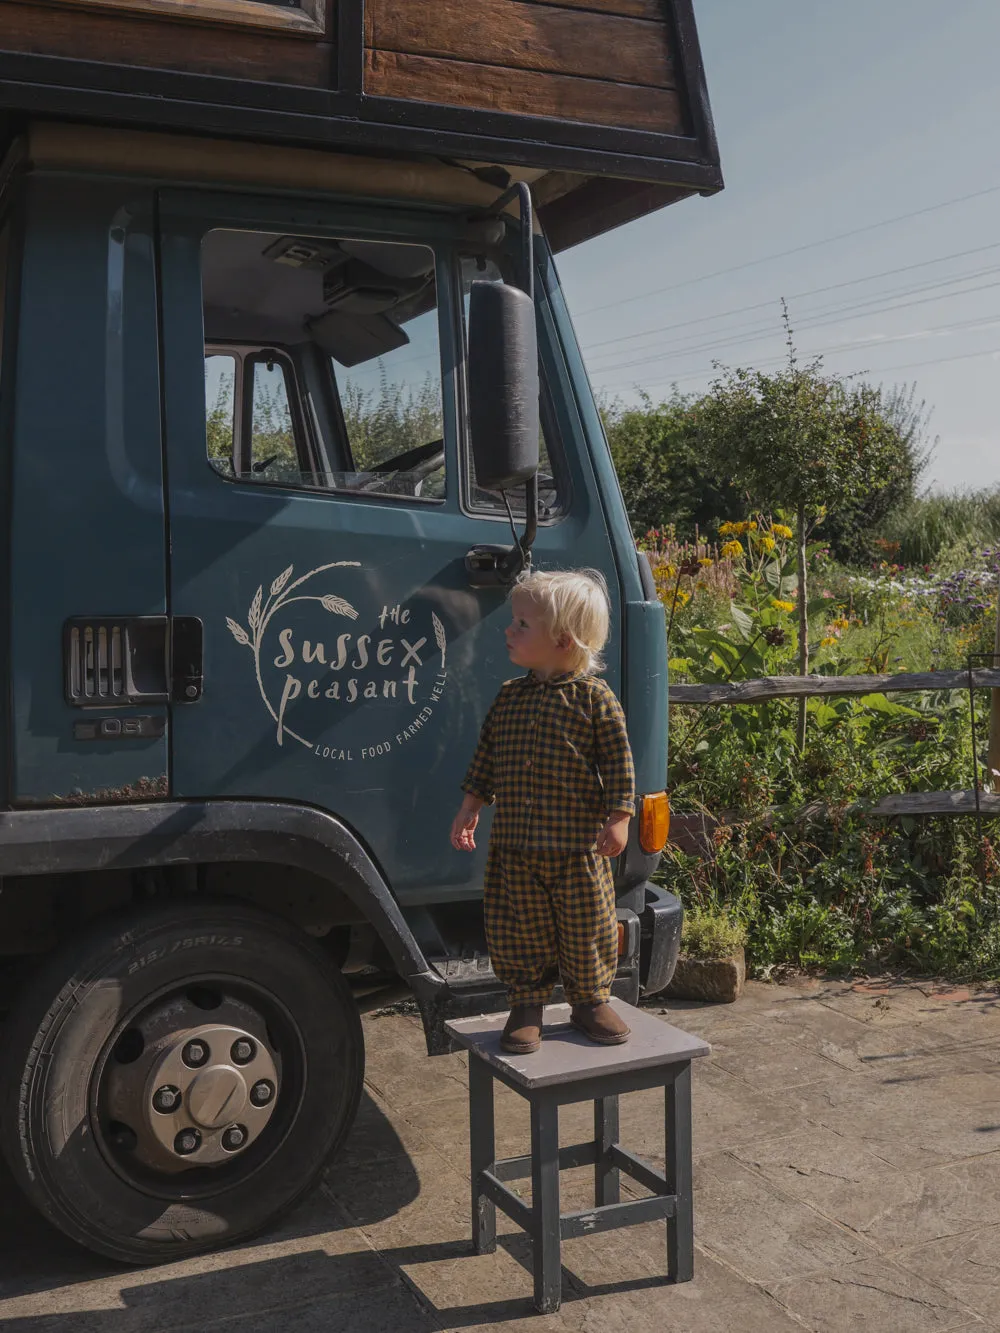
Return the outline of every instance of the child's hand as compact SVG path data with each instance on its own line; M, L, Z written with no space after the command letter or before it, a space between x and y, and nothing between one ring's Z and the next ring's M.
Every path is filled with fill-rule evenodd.
M473 851L476 847L474 834L479 820L479 812L483 803L467 793L460 808L453 821L450 838L452 845L456 850Z
M611 858L618 856L623 852L627 844L629 820L630 816L624 813L615 813L608 818L597 840L596 847L598 854Z

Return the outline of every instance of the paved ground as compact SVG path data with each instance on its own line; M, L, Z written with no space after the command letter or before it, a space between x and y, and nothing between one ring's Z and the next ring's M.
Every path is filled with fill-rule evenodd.
M527 1250L519 1232L500 1218L501 1242L496 1256L470 1255L464 1056L426 1059L416 1019L400 1015L365 1019L370 1064L367 1094L349 1149L322 1187L286 1226L252 1245L183 1264L141 1271L122 1270L77 1250L39 1222L0 1180L0 1329L52 1333L146 1333L201 1329L309 1333L420 1333L464 1329L580 1330L584 1333L777 1333L876 1330L880 1333L1000 1329L1000 998L926 986L798 982L780 987L754 984L734 1007L660 1006L664 1018L710 1039L715 1054L695 1066L696 1279L676 1288L660 1283L665 1257L662 1226L649 1225L577 1240L564 1245L564 1305L555 1317L533 1315ZM661 1111L652 1093L623 1099L623 1142L656 1161ZM519 1098L498 1095L498 1140L505 1155L527 1143L527 1120ZM579 1106L564 1114L563 1142L586 1135L587 1111ZM584 1204L590 1171L567 1173L565 1195Z

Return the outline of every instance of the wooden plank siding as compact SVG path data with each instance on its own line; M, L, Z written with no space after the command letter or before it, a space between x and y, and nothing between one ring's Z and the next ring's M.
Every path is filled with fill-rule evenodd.
M676 89L669 30L661 7L650 0L590 0L586 8L572 0L555 4L529 0L408 0L367 0L365 7L365 91L370 95L538 116L672 134L684 133L683 106Z
M107 11L53 8L0 0L0 51L32 53L94 61L321 88L330 87L333 49L329 43L264 31L189 25Z
M518 113L663 133L681 133L682 111L676 92L596 82L591 80L365 49L365 90L367 94L484 110Z

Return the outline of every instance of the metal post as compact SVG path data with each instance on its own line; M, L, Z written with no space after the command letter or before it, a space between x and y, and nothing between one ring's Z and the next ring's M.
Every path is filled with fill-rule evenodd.
M595 1167L595 1206L620 1203L620 1171L609 1164L610 1148L619 1142L619 1103L617 1095L595 1099L594 1104L595 1141L597 1152Z
M992 792L1000 791L1000 776L994 776L1000 773L1000 689L991 689L990 694L990 706L988 751L986 789ZM997 606L997 618L995 632L994 650L989 665L995 668L1000 660L1000 573L998 573Z
M561 1256L558 1121L558 1104L543 1093L535 1093L531 1098L530 1111L531 1119L534 1305L541 1314L553 1313L559 1309L561 1301Z
M469 1054L470 1159L472 1203L472 1235L474 1251L479 1254L496 1252L496 1205L480 1191L480 1172L493 1168L495 1161L494 1098L493 1075L488 1065L474 1053Z
M671 1282L684 1282L693 1279L694 1252L693 1245L692 1131L691 1088L691 1065L687 1060L665 1086L665 1176L668 1192L676 1197L675 1214L666 1222L668 1274Z

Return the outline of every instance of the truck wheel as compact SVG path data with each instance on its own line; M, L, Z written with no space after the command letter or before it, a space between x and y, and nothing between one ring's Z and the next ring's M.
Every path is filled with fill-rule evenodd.
M2 1036L0 1138L9 1167L31 1201L57 1228L95 1252L129 1264L171 1260L242 1239L274 1221L307 1193L353 1124L363 1080L364 1052L360 1019L348 986L316 946L289 924L234 901L189 900L136 909L114 923L105 922L54 955L15 1004Z

